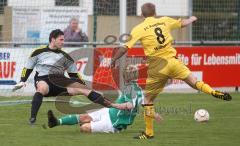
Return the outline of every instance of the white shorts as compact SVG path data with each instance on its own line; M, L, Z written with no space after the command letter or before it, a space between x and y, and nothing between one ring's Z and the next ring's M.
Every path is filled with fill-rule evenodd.
M91 132L95 133L97 132L112 133L116 132L115 128L114 128L110 119L109 112L109 108L103 108L101 109L100 109L96 111L89 113L87 114L92 118L91 125Z

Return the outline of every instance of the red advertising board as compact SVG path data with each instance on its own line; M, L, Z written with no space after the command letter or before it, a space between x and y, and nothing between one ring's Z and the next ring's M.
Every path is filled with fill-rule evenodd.
M193 73L198 75L198 77L213 87L229 87L240 86L240 46L195 46L193 47L176 47L178 53L177 57L185 63ZM94 51L94 65L93 84L93 88L97 90L107 90L118 89L119 85L119 77L120 75L119 70L119 66L116 68L109 68L109 63L110 65L113 49L111 48L96 48ZM144 54L143 48L133 48L128 51L126 60L127 64L138 64L139 71L139 78L138 82L143 88L146 82L147 73L147 69L144 64L146 57ZM173 82L169 84L177 84L182 85L173 81Z
M176 48L178 53L177 56L180 59L189 67L191 71L195 71L202 72L202 79L209 84L214 87L225 87L240 86L240 47L238 46L203 46L199 47L195 46L197 47L178 47ZM145 58L145 56L142 48L133 48L128 51L128 57L141 58ZM141 75L142 76L146 76L146 72L142 72L145 74Z
M14 81L14 77L16 73L16 61L12 59L15 57L13 57L13 53L12 53L9 51L6 50L2 51L1 49L0 54L0 85L14 85L17 83Z
M221 87L240 86L240 47L236 46L204 46L200 47L181 47L177 48L178 53L178 57L184 61L185 60L188 62L185 62L192 72L193 71L202 71L203 75L203 80L209 84L214 87Z

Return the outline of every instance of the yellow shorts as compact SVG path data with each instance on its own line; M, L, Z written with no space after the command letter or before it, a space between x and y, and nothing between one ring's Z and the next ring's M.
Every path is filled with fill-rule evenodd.
M168 79L178 79L183 80L187 78L190 75L191 71L187 68L189 67L185 66L183 62L178 59L174 57L167 59L157 58L153 58L149 60L148 72L147 73L148 75L146 83L145 92L154 96L155 96L160 93L163 89Z

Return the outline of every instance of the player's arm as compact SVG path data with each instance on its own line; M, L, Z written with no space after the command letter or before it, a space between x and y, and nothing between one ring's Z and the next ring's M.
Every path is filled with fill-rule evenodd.
M119 47L114 49L117 49L116 53L114 53L114 55L111 61L111 65L112 67L115 66L116 59L117 60L120 58L127 52L128 48L125 46L121 46Z
M178 29L186 26L192 23L198 19L194 16L189 17L191 18L185 19L174 19L170 17L164 17L160 18L160 20L164 20L164 21L167 25L167 27L171 30Z
M117 60L123 56L127 51L128 49L132 48L132 45L133 47L135 43L140 39L141 35L139 32L139 30L136 26L131 32L130 37L128 42L127 42L123 45L117 48L116 47L117 51L113 54L115 55L112 57L111 65L112 67L116 65L115 64L116 60Z
M31 69L24 67L21 74L21 78L20 82L26 82L33 70L34 69Z
M78 72L76 64L75 64L73 59L67 54L64 54L67 59L66 63L67 71L68 74L70 78L78 80L76 81L80 83L84 85L85 85L85 83L82 78L80 74Z
M74 60L68 61L69 65L67 65L68 67L67 68L67 72L70 78L78 80L76 81L82 84L85 85L85 83L82 78L78 72L76 64L72 61Z
M127 102L123 103L112 103L112 107L122 110L130 110L134 108L133 104L130 102Z
M128 98L126 95L122 94L123 95L119 95L121 96L117 98L122 98L120 99L124 98L124 102L123 100L122 103L112 103L112 107L115 108L122 110L130 110L134 108L134 106L131 100L129 99Z
M139 94L138 96L138 91L132 90L132 93L125 96L125 101L126 101L123 106L126 106L122 108L125 108L125 110L130 110L134 108L136 108L134 107L139 105L137 104L136 103L136 99L137 101ZM133 86L132 88L134 88Z
M24 83L26 82L33 70L33 69L35 66L37 62L37 58L36 51L34 51L28 59L26 64L22 71L21 76L20 82L15 85L13 89L13 91L15 91L27 85Z
M195 16L191 16L190 18L186 19L182 19L181 22L181 27L184 27L196 21L197 19L197 17Z
M122 105L125 106L125 110L129 110L133 109L136 105L137 95L135 91L134 90L134 89L129 90L131 91L131 94L127 94L122 97L123 99L124 97L125 103ZM133 88L132 86L131 88Z

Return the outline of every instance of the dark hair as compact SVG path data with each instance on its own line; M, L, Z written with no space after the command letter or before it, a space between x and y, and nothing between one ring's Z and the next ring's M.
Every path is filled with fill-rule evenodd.
M64 32L59 29L56 29L52 31L49 36L49 42L51 42L51 39L54 38L55 39L61 35L64 35Z
M155 5L151 3L147 3L143 4L141 8L142 14L145 18L147 17L151 17L155 15L156 13L155 9Z

